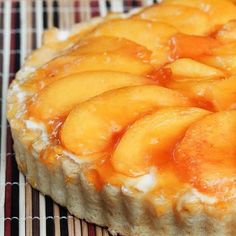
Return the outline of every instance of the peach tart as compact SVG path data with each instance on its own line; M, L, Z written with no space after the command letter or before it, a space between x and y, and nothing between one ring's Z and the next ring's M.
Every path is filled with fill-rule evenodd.
M89 22L76 25L70 30L51 29L44 34L43 46L30 55L10 86L8 94L8 118L11 128L18 167L31 185L67 209L77 217L108 228L111 233L132 236L175 235L236 235L236 28L236 7L234 0L164 0L159 4L153 5L128 14L109 15L105 18L95 18Z

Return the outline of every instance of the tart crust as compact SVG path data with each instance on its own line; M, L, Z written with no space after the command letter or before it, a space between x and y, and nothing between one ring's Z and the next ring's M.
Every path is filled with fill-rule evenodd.
M209 199L205 200L202 196L189 191L180 196L175 206L168 206L163 214L163 209L155 208L152 203L152 199L146 199L143 193L125 188L121 188L107 184L101 191L97 191L93 184L89 182L81 170L81 166L66 156L61 156L50 168L39 160L39 155L37 150L29 151L24 139L19 129L15 128L12 131L14 142L14 148L19 169L26 177L28 182L35 188L44 194L50 196L54 201L68 209L70 213L79 218L95 224L108 227L111 234L115 235L119 233L123 235L213 235L234 235L236 232L236 221L235 217L236 211L236 203L235 198L225 203L217 203L213 200Z
M89 222L108 227L109 232L114 235L118 233L125 235L224 235L234 235L236 231L235 227L236 223L235 215L236 203L235 199L222 203L216 204L214 200L206 200L201 196L190 191L183 194L177 201L176 206L169 206L163 214L161 207L160 209L155 208L150 200L146 199L143 193L124 188L120 188L109 184L105 185L103 189L99 191L89 182L81 170L81 166L66 156L62 156L50 168L38 159L39 153L34 149L33 154L28 150L28 146L24 144L20 130L12 129L12 133L14 141L14 148L19 169L26 177L28 182L35 188L44 194L50 196L54 201L68 209L70 213Z

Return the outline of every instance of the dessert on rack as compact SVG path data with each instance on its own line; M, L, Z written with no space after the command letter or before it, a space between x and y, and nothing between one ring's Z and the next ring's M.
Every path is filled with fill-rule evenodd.
M96 18L88 22L76 25L70 30L52 29L44 33L44 44L30 55L10 86L8 94L8 119L11 127L18 166L31 185L67 209L77 217L102 226L106 226L111 233L130 236L165 235L236 235L236 61L236 5L231 0L164 0L159 4L153 5L128 14L110 15L104 18Z

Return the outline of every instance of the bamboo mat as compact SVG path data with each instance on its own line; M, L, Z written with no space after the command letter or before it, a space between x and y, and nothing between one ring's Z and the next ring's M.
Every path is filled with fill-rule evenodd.
M0 182L0 236L4 235L37 236L61 236L109 236L107 230L97 226L75 218L68 213L66 209L54 203L49 197L45 197L37 191L31 188L22 174L18 172L17 166L15 161L10 130L6 118L6 94L9 83L14 79L14 75L24 61L25 57L34 49L41 46L41 37L43 30L55 26L65 29L69 27L76 22L84 21L96 16L105 16L108 11L119 12L126 12L133 8L153 4L154 0L123 0L82 0L78 1L68 0L49 0L45 1L41 0L0 0L0 68L1 90L1 137Z

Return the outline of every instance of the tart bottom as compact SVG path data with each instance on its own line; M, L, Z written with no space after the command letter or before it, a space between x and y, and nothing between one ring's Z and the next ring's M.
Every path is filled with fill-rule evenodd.
M213 205L198 201L185 201L187 195L180 198L175 205L170 207L164 214L160 214L151 202L144 199L144 195L139 193L135 193L123 187L117 187L108 184L99 192L87 179L81 170L81 166L65 156L56 160L56 164L49 168L48 165L39 160L39 154L34 150L29 151L27 145L25 145L18 130L12 128L12 133L14 141L14 148L18 167L32 187L49 196L57 203L67 208L69 212L79 218L98 225L108 227L109 232L113 235L121 234L126 236L169 235L218 235L236 235L235 203L231 201L230 208L224 204Z

